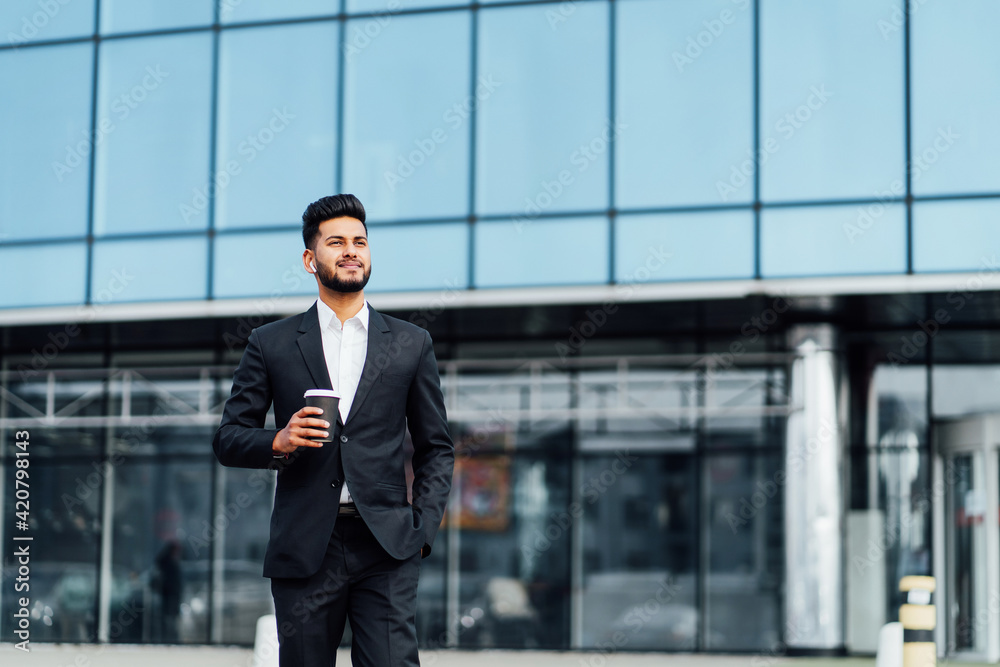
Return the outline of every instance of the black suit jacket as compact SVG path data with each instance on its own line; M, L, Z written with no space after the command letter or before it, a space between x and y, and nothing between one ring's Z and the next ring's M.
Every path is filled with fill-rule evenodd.
M309 577L318 571L337 517L342 486L346 480L361 516L384 549L395 559L409 559L426 545L428 552L442 519L451 486L455 451L448 428L437 365L429 333L413 324L370 310L367 355L357 392L346 422L323 415L331 424L332 441L321 448L300 447L286 459L274 459L271 445L277 430L263 428L266 414L273 401L276 425L283 427L304 404L303 393L310 388L333 389L324 355L316 304L306 312L254 329L234 377L232 391L213 442L214 453L223 465L250 468L278 468L277 482L264 565L264 577ZM412 504L408 501L405 474L404 434L408 426L414 446Z

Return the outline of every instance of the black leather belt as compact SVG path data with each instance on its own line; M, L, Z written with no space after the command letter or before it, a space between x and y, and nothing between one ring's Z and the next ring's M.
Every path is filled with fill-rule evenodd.
M338 513L338 516L360 517L360 515L355 504L351 503L349 504L345 503L340 505Z

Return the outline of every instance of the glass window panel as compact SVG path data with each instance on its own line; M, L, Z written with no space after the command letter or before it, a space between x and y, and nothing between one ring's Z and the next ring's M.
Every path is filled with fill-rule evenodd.
M359 37L376 19L360 19L348 22L345 71L344 190L356 194L379 219L461 216L468 214L469 129L471 109L469 97L470 13L450 12L393 18L364 50L358 47Z
M866 446L895 447L917 447L925 444L927 421L927 369L919 360L911 366L878 365L874 373L872 390L876 395L876 401L872 406L875 412L866 419Z
M754 274L754 221L751 212L726 212L659 215L623 216L616 220L615 266L617 282L640 283L650 281L737 278L752 278Z
M607 281L609 256L608 237L608 221L603 218L569 218L522 223L506 221L478 222L475 226L475 285L479 287L496 287L596 283Z
M977 271L986 269L994 273L1000 269L997 264L997 251L1000 247L1000 200L968 200L941 202L919 202L914 204L913 223L914 270L919 272L928 271Z
M86 235L87 225L91 142L90 117L93 46L89 44L0 51L0 89L17 102L0 104L0 213L0 243L17 239ZM44 87L45 94L39 94L39 87Z
M315 294L317 289L314 277L306 272L302 264L303 242L300 230L251 234L226 234L217 236L215 242L214 281L213 295L220 298L267 296L276 297L299 294Z
M337 23L329 22L312 24L225 31L221 43L217 171L216 228L225 228L296 223L309 203L333 191L335 182L337 60Z
M784 541L783 495L785 472L777 455L713 455L704 461L704 497L707 504L708 525L703 528L707 533L706 594L706 650L760 650L776 645L782 637L782 608Z
M753 104L752 12L748 1L722 0L667 3L645 0L618 4L617 119L624 128L616 141L616 206L625 208L749 201L753 198ZM747 173L739 175L745 161Z
M372 273L370 291L431 290L452 290L463 289L468 286L468 247L469 227L467 222L438 224L395 226L371 229L370 240L372 244ZM426 260L431 256L435 257L431 263Z
M522 454L516 457L481 454L459 457L456 468L456 527L461 530L458 563L460 581L458 595L463 628L457 639L459 647L568 649L569 642L569 561L571 542L569 531L558 521L574 521L569 512L570 467L565 464L569 441L568 426L559 432L546 434L543 454ZM518 439L543 439L523 432Z
M903 50L901 30L879 31L879 22L888 22L899 0L844 0L830 3L800 2L796 0L761 0L761 145L769 157L762 164L762 198L766 200L796 200L870 196L889 189L904 176Z
M346 11L350 13L371 12L380 14L375 19L381 19L384 25L387 18L399 11L424 7L436 7L456 5L468 5L470 0L346 0Z
M0 635L5 642L20 641L13 633L17 622L14 613L20 606L17 599L24 596L30 598L30 641L37 642L86 643L96 641L97 621L97 566L102 524L101 516L102 476L93 468L97 460L58 464L40 464L38 459L31 459L29 482L29 528L26 532L15 528L15 466L9 464L4 467L4 544L2 605L5 610L0 621ZM14 585L19 565L14 554L15 546L30 545L30 590L17 592ZM29 452L44 441L67 435L54 430L44 433L39 429L30 429ZM11 536L32 536L32 542L13 542ZM31 664L32 659L24 659L20 664ZM19 661L6 659L6 665ZM8 437L13 442L13 432Z
M214 0L186 0L182 2L162 2L162 0L101 0L101 33L117 33L156 30L192 26L211 25L214 20Z
M623 440L616 454L584 459L582 474L583 514L582 537L583 584L582 597L582 648L619 646L621 635L628 637L627 650L694 650L698 645L699 619L697 569L698 537L698 506L694 457L682 455L635 456L627 453L628 442Z
M479 34L476 191L476 207L479 214L522 213L536 216L539 212L604 208L608 207L608 139L616 132L608 123L608 6L604 3L575 3L571 19L553 28L548 15L553 9L551 5L483 10L480 14Z
M913 189L916 194L995 191L1000 190L1000 174L996 168L996 156L1000 151L1000 128L995 121L1000 115L1000 88L985 83L994 81L1000 68L1000 46L992 28L1000 23L1000 5L989 0L970 0L960 3L927 3L912 13L912 111Z
M274 492L275 474L269 470L252 470L217 466L217 477L224 490L224 506L216 509L212 521L190 541L196 546L195 557L207 554L212 542L222 537L224 542L221 586L221 643L250 645L254 644L257 618L274 613L269 581L261 576L268 534L260 528L269 524ZM225 531L219 531L215 526L223 526Z
M872 273L901 273L906 271L906 227L904 206L873 204L865 206L849 206L767 209L762 213L761 244L762 274L766 277L837 275Z
M961 417L977 414L986 414L1000 411L1000 394L995 390L1000 384L1000 365L936 365L933 369L933 418L940 419Z
M279 3L272 0L219 0L220 21L224 23L231 23L314 16L325 16L337 14L340 10L340 0L284 0Z
M211 34L199 33L140 39L108 40L102 47L99 78L98 129L106 127L102 141L98 143L95 200L95 234L205 228L207 221L207 189L208 182L211 68Z
M194 238L155 238L146 240L100 241L94 243L91 285L92 299L96 302L125 302L205 298L207 289L207 238L201 236Z
M112 622L111 641L117 643L208 643L210 553L201 541L192 538L203 536L211 518L212 459L186 457L181 460L127 461L114 467L115 488L113 518L112 565L114 594L111 601L110 616L121 624L118 633ZM207 430L202 437L211 438Z
M0 291L0 307L20 307L82 304L85 299L87 250L85 243L51 243L43 246L0 246L0 285L8 286Z
M4 0L0 5L0 43L18 46L39 41L81 36L91 36L94 32L95 0Z
M848 515L848 529L845 543L847 560L852 571L848 577L862 584L885 586L885 590L872 595L865 592L863 601L870 608L861 613L867 619L894 621L898 619L899 605L898 581L905 575L931 575L932 507L942 501L942 488L935 491L931 479L930 456L916 448L903 447L879 448L852 452L852 504L856 506ZM877 558L871 557L872 539L883 539L887 534L891 536ZM870 609L874 599L886 602L885 609ZM848 614L859 612L855 609L848 609Z

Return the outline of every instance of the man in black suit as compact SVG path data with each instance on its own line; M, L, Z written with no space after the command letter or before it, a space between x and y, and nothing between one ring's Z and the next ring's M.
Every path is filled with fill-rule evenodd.
M420 558L428 555L442 518L451 486L454 458L431 338L424 329L370 309L363 292L372 270L364 208L356 197L347 194L321 198L303 213L304 267L318 279L319 299L308 311L255 329L250 335L212 447L222 465L279 470L263 574L270 579L277 617L281 667L305 667L334 664L347 617L353 630L352 663L357 667L419 666L415 625L416 592ZM336 390L340 397L339 414L327 415L316 407L304 407L304 391L315 388ZM408 499L405 472L404 434L408 427L412 442L412 504ZM265 416L273 401L276 429L265 428ZM313 441L329 434L333 440L325 444Z

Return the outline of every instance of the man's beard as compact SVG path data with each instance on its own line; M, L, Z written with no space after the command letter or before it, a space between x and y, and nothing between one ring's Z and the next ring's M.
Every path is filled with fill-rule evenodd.
M363 277L359 278L341 279L334 270L330 270L328 266L317 261L317 274L322 284L327 288L333 291L343 293L354 293L362 291L367 284L370 278L371 270L370 266L363 269Z

